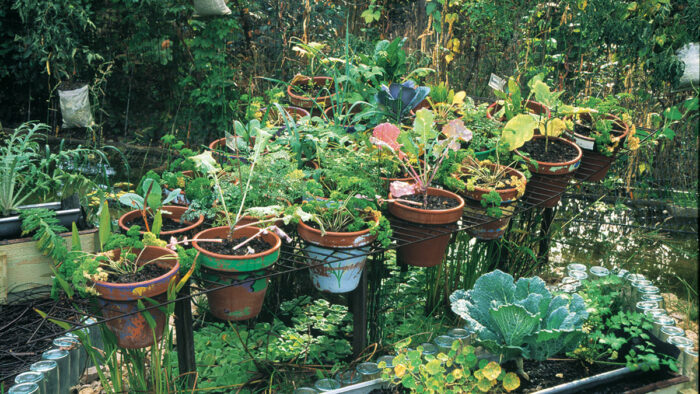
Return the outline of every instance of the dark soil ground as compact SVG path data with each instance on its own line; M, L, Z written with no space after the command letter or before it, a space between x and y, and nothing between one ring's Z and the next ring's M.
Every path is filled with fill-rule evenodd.
M119 275L110 274L108 281L112 283L133 283L145 281L153 279L163 275L167 273L170 269L162 268L155 264L148 264L135 273L131 273L127 274Z
M550 140L548 144L545 139L533 139L520 148L519 151L523 153L528 153L532 159L543 162L556 163L563 163L575 159L578 153L574 147L564 143L552 141Z
M270 249L272 247L261 238L257 237L236 250L232 250L235 246L245 241L248 238L243 237L230 240L226 239L220 243L206 243L205 250L215 253L227 255L243 256L248 254L249 247L253 249L257 253L263 252Z
M444 210L456 207L459 205L459 201L455 199L447 197L429 195L427 199L427 208L422 209L435 210ZM423 203L423 194L412 194L414 195L403 196L400 198L406 200ZM419 206L409 205L413 207L417 207Z

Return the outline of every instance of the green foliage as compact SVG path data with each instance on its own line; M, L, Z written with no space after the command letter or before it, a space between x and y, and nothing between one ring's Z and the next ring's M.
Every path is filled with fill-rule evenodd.
M441 352L436 355L427 355L421 358L422 346L418 346L416 350L406 349L411 339L398 343L397 353L392 362L393 368L387 368L383 361L379 366L382 370L382 377L387 380L398 380L402 386L414 392L425 393L451 393L512 391L520 386L520 381L516 374L506 371L496 362L483 360L479 361L472 346L463 346L460 341L454 341L451 348L447 353Z
M478 343L494 354L499 355L502 361L517 359L522 357L543 360L556 354L573 350L584 336L580 329L588 315L584 301L577 293L570 297L563 295L553 296L539 277L521 278L515 283L512 276L497 270L478 278L472 290L457 290L450 297L452 310L466 321L472 331L476 334Z
M59 234L69 231L59 224L59 220L55 217L57 212L43 208L21 210L20 217L22 224L22 235L32 234L32 238L37 242L37 248L45 255L57 262L63 261L68 255L68 250L63 239Z
M406 37L398 37L390 42L387 40L378 41L375 47L373 57L374 64L383 70L384 77L384 81L388 83L400 82L402 77L407 71L407 62L406 53L403 47L406 41Z

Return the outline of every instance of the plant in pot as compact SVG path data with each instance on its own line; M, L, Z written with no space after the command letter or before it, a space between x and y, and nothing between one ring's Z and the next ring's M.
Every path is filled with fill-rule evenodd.
M243 320L254 318L260 312L268 285L268 280L264 271L276 262L280 254L281 240L278 234L288 239L285 233L273 225L262 228L255 226L261 223L255 222L244 225L237 225L242 216L247 194L251 189L251 176L244 182L238 182L243 192L235 217L231 215L217 174L218 168L210 152L206 152L193 158L200 168L212 178L227 224L200 231L193 239L193 246L198 252L196 259L201 269L201 279L207 288L216 290L207 293L211 313L216 317L223 320ZM270 135L261 129L256 142L250 164L250 171L252 174ZM214 245L200 245L200 239L221 239L222 243ZM275 217L267 222L279 220ZM290 221L286 216L283 220Z
M64 208L60 200L75 194L82 198L90 189L97 189L95 182L86 176L81 170L88 162L89 158L94 158L92 165L103 167L109 163L103 151L81 147L66 149L61 143L57 152L51 152L48 146L42 147L40 142L47 137L41 132L50 129L46 124L28 122L21 125L12 132L0 147L0 238L14 238L21 234L21 221L18 212L24 209L41 207L57 211L57 216L63 226L68 227L80 217L80 206ZM34 204L24 205L30 201Z
M338 173L323 179L323 185L311 180L307 182L307 191L311 197L302 203L297 232L306 243L304 253L309 260L311 280L315 288L321 291L336 293L344 293L354 290L358 285L371 244L376 240L385 248L389 245L391 232L388 220L382 215L373 199L365 197L376 195L376 186L348 168L343 175Z
M491 159L495 159L495 151L500 139L501 133L503 128L503 124L486 116L487 104L483 104L476 106L471 98L467 97L465 100L460 112L461 118L468 129L472 131L473 137L466 150L477 160Z
M477 344L483 348L500 363L515 359L518 373L528 381L528 374L523 370L523 359L545 360L554 355L563 354L576 348L585 335L581 329L588 316L583 298L577 294L553 296L539 277L521 278L514 282L513 276L497 270L479 277L471 290L457 290L450 296L451 310L465 320Z
M504 125L501 139L507 146L509 150L514 151L516 155L522 157L532 175L528 182L526 194L533 202L546 208L551 208L556 206L574 173L580 165L582 155L582 151L575 143L559 137L567 128L567 123L559 117L547 118L531 114L517 114ZM535 80L533 84L533 91L537 92L537 97L547 102L555 102L561 93L553 92L540 80ZM534 135L536 130L540 135Z
M462 116L462 108L465 103L466 93L463 91L456 92L443 82L430 87L430 92L427 98L415 108L417 109L426 108L431 109L435 115L435 120L438 126L442 126L451 120L461 118Z
M246 125L237 120L233 122L233 134L225 131L225 137L217 139L211 142L208 147L216 161L222 166L226 165L230 160L239 159L243 161L247 161L249 156L252 154L258 132L263 127L258 119L252 119Z
M450 175L444 181L445 186L456 191L465 198L465 212L487 223L468 228L471 235L481 240L490 240L500 238L504 233L509 223L517 201L525 192L527 180L524 174L511 167L499 163L499 156L497 152L495 162L488 160L481 161L468 155L457 155L463 159L454 163L449 170Z
M406 222L419 225L408 225L406 231L414 238L424 238L429 235L431 239L400 246L397 250L397 261L412 265L428 267L437 265L441 262L450 239L450 228L461 218L464 201L459 195L445 190L429 187L450 150L458 150L461 142L468 142L472 136L461 120L452 120L444 126L440 135L433 129L434 115L430 110L422 109L417 111L412 130L403 131L389 123L380 124L373 129L372 143L390 151L401 164L405 172L411 176L411 182L394 181L390 184L389 203L389 210L392 215Z
M531 100L533 93L532 85L538 81L542 82L543 74L538 74L531 79L528 83L530 90L528 97L523 101L522 93L517 81L512 77L509 78L506 91L494 90L494 94L500 99L487 107L486 116L490 119L494 119L500 121L508 121L519 114L529 113L547 118L550 116L549 109L546 104Z
M381 85L380 90L375 96L376 109L375 112L380 116L380 120L388 121L400 125L404 120L430 93L430 88L425 86L418 86L413 80L408 80L400 84L392 82L389 86Z
M160 185L154 179L146 177L141 183L142 195L134 193L127 193L120 196L119 201L128 207L136 209L123 214L119 219L119 227L126 232L135 223L143 224L146 232L158 233L167 240L171 236L187 235L203 223L204 219L201 215L194 221L182 221L182 216L188 208L167 204L180 196L180 189L175 189L169 192L164 199Z
M573 130L566 132L583 151L583 155L580 166L575 175L576 179L597 182L603 179L609 170L630 131L629 125L624 121L612 113L617 108L615 96L603 98L589 98L582 103L582 107L572 109Z

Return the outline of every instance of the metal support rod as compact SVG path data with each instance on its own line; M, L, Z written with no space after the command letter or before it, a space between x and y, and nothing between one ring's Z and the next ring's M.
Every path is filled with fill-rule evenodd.
M195 382L196 364L194 345L193 326L193 321L191 307L191 298L185 298L176 301L174 310L175 318L175 326L177 342L177 350L179 373L182 377L184 383L188 388L192 388ZM186 296L190 294L190 286L187 282L180 291L179 295Z
M367 279L366 268L362 273L358 287L349 294L349 302L353 315L353 336L352 343L353 355L356 357L360 355L367 345Z
M541 238L539 246L538 255L538 263L545 266L548 264L549 250L550 236L549 231L555 215L554 208L545 208L543 211L543 215L540 234Z

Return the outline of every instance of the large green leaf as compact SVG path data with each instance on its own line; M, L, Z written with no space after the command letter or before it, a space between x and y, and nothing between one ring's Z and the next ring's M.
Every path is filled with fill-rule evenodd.
M99 222L98 234L100 245L100 250L104 252L104 246L107 241L112 233L111 225L111 221L108 204L105 199L102 206L100 211Z
M501 140L508 145L508 149L512 151L519 148L524 145L524 143L532 139L534 135L534 131L538 126L538 122L531 114L518 114L508 121L504 127L502 133Z
M430 109L422 108L416 112L416 116L413 125L413 129L416 134L422 138L428 139L436 134L432 129L435 117L433 112ZM429 141L423 140L422 143L426 143Z
M573 330L540 330L535 334L525 339L528 345L525 352L526 357L541 361L558 354L574 350L584 335L581 331Z
M490 309L490 315L495 326L503 338L505 344L509 346L522 346L526 337L533 334L535 330L539 325L540 320L539 316L528 312L524 307L513 304L508 305L503 305L496 308Z

